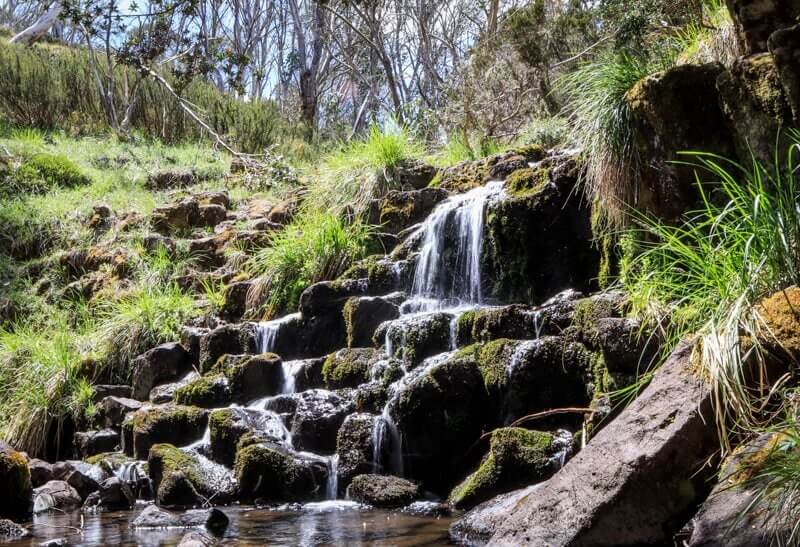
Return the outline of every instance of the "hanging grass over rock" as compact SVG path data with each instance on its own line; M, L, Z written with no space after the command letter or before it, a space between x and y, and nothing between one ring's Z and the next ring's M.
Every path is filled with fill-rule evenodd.
M335 279L350 267L352 263L366 255L373 231L372 227L358 219L349 222L334 214L327 212L306 209L286 228L273 234L268 245L256 252L248 264L247 269L260 278L248 298L251 310L264 302L267 317L296 309L301 292L315 282Z

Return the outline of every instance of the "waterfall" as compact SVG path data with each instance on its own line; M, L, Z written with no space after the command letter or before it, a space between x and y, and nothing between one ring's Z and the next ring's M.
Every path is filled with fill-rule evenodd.
M411 294L420 311L435 309L441 306L443 300L454 299L463 304L481 304L482 298L480 262L484 229L484 217L486 205L503 192L503 182L493 181L466 193L452 197L437 206L420 228L422 241L415 269ZM447 264L444 260L450 225L457 231L454 268L451 272L446 270Z
M274 352L277 346L278 336L282 327L289 322L296 320L300 317L300 313L294 313L275 320L257 323L257 351L259 354L271 352Z
M328 459L328 476L326 490L326 499L330 500L334 500L338 498L338 468L339 458L338 454L335 454Z
M306 362L303 360L296 360L294 361L286 361L282 362L283 381L281 389L281 394L292 394L296 392L296 376Z

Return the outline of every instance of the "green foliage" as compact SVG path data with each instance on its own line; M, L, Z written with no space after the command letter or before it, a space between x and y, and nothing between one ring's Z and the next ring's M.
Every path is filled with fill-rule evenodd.
M468 138L462 135L458 135L448 140L440 151L434 156L435 164L442 166L448 166L467 161L474 161L492 155L501 151L502 147L497 141L490 139L483 139L478 143L473 145Z
M780 161L770 168L755 163L748 168L712 155L695 153L692 157L703 177L713 180L715 190L709 195L700 187L704 202L703 209L688 214L684 223L678 226L669 226L641 215L637 216L639 227L634 233L641 252L626 265L624 283L629 291L634 312L652 324L660 324L665 332L667 352L681 337L698 332L702 339L702 364L715 385L720 418L717 423L724 429L730 422L745 427L756 423L762 404L745 386L744 360L759 353L763 320L753 308L757 300L800 282L800 189L797 184L797 154L800 150L800 136L793 134L793 143ZM751 349L742 349L742 336L750 341Z
M568 120L562 117L554 116L555 117L537 118L530 121L525 125L516 141L516 146L531 145L539 145L545 148L552 148L565 143L568 139Z
M382 130L376 126L372 126L366 139L353 142L325 156L321 164L311 175L315 183L309 187L308 201L316 208L337 212L349 211L359 214L365 211L372 199L382 196L389 190L397 186L396 173L406 160L422 157L423 147L417 142L406 128L393 126Z
M688 22L685 26L678 29L673 39L680 54L680 59L688 62L699 63L719 62L726 66L730 66L736 59L744 54L733 22L726 4L723 0L704 0L701 10L701 16Z
M0 117L15 125L45 129L65 129L74 134L91 134L107 130L106 113L96 88L87 54L83 49L49 44L26 47L0 42ZM210 125L242 151L259 153L288 137L297 136L300 131L283 118L276 104L270 101L245 102L221 92L203 81L193 81L182 90L182 96L196 107ZM158 82L148 79L139 86L131 120L131 128L150 138L157 138L169 143L208 139L209 135L188 116L173 97ZM134 70L117 65L117 77L132 82L137 78ZM120 85L116 90L115 102L123 104L127 87Z
M296 308L300 295L304 289L315 282L336 279L355 261L365 256L373 231L370 226L357 219L349 223L338 216L325 211L305 210L285 229L274 233L268 246L257 251L248 264L249 272L261 277L259 294L266 295L266 313L270 316Z
M55 187L70 188L90 184L92 180L82 172L79 167L63 154L37 153L26 160L11 177L11 185L14 190L20 192L41 192L49 190Z
M610 51L603 54L595 60L583 64L560 80L559 87L568 99L569 122L572 139L581 147L586 165L586 182L588 192L605 217L613 224L621 223L626 205L630 203L636 178L637 160L634 151L636 136L630 106L625 96L636 82L650 75L673 66L675 62L675 51L668 50L659 55L645 58L628 53Z

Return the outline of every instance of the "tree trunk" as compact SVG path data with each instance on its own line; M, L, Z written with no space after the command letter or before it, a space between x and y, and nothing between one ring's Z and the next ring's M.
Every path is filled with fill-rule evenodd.
M56 2L38 19L31 25L10 39L10 43L31 44L38 40L47 33L57 20L62 10L62 6L60 2Z

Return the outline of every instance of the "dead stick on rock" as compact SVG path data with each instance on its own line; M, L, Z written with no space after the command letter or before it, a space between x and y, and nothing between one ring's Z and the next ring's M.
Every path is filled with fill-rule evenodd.
M506 427L517 427L522 424L531 421L559 414L578 413L593 413L594 409L589 408L571 407L565 408L553 409L537 413L524 416L518 419ZM482 435L479 440L482 440L492 435L495 430L492 430Z

